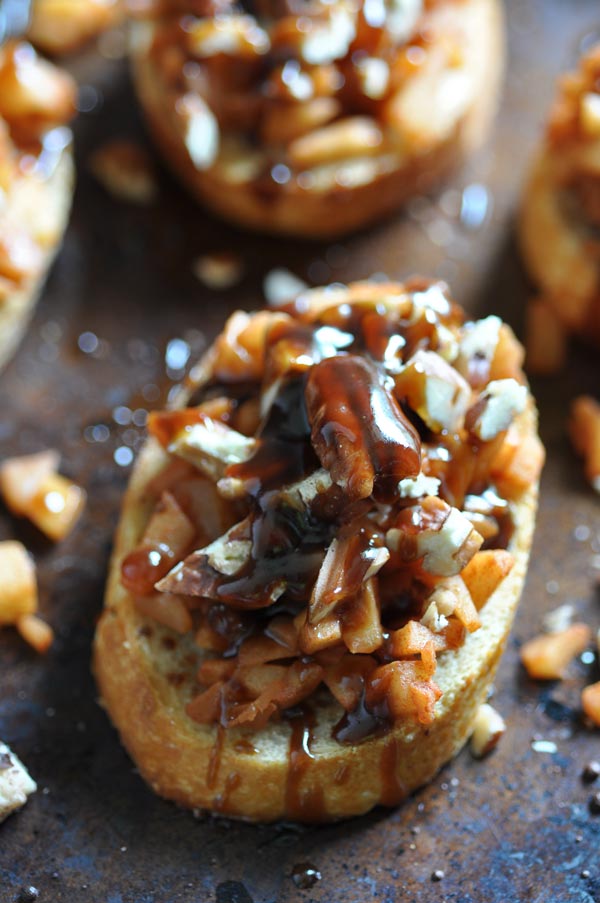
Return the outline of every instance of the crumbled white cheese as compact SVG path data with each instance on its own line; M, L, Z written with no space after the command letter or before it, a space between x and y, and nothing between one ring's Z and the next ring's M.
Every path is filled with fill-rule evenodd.
M460 342L459 361L464 366L468 366L468 362L474 358L482 358L488 361L493 359L498 344L502 322L499 317L492 315L480 320L465 324L464 333Z
M36 791L37 786L23 765L6 744L0 742L0 822L24 805L30 795Z
M463 377L439 355L432 351L418 350L407 363L407 368L412 368L424 379L424 392L423 403L417 406L417 412L432 430L437 431L442 429L455 430L461 427L471 399L471 388Z
M418 556L423 558L423 568L429 572L441 576L451 576L460 573L465 563L458 554L470 538L477 535L472 523L457 508L452 508L441 528L437 531L427 530L417 534L416 539Z
M219 150L220 134L217 119L208 106L200 96L194 95L187 95L177 103L177 111L183 118L186 124L184 142L194 167L201 171L209 169L215 161Z
M525 410L528 394L527 388L511 378L489 382L482 397L486 404L472 427L472 432L483 441L488 441L494 438L502 431L508 429L516 415L520 414Z
M339 8L334 10L326 21L312 20L312 29L306 34L301 46L301 55L306 62L312 65L328 64L339 58L343 58L348 53L350 46L356 35L356 27L354 18L348 9Z
M454 333L440 322L436 328L438 345L436 353L448 363L453 363L457 358L459 354L459 343Z
M229 538L230 532L220 537L199 552L206 555L209 565L224 576L234 576L250 560L252 544L250 540L237 540Z
M303 508L307 508L317 495L326 491L333 485L329 472L324 469L319 470L299 481L283 489L280 494L282 498L294 507Z
M406 478L398 482L398 495L402 498L420 498L426 495L431 496L435 496L439 495L440 480L436 478L427 476L421 472L416 478Z
M561 633L571 625L575 611L573 605L567 603L545 614L543 621L543 628L546 633Z
M188 40L190 49L194 56L201 59L220 54L235 56L240 54L246 44L250 44L257 53L264 53L268 52L270 45L268 34L258 25L252 16L235 15L219 16L212 19L202 20L197 27L188 34Z
M308 288L307 284L293 273L284 268L277 268L268 272L263 281L263 292L268 305L273 307L277 307L293 299Z
M230 500L239 499L245 497L247 491L245 482L241 478L233 477L223 477L217 481L217 489L221 497Z
M254 453L257 446L257 440L246 436L228 427L224 423L206 418L203 422L188 426L179 432L169 446L168 451L190 462L216 481L220 475L224 465L246 462Z
M370 98L376 100L381 99L388 90L390 78L390 69L388 63L384 60L372 57L368 57L357 62L357 68L361 78L362 88L365 95Z
M387 30L397 43L402 43L408 40L414 32L419 18L423 10L423 0L386 0L385 4L386 14L385 21Z

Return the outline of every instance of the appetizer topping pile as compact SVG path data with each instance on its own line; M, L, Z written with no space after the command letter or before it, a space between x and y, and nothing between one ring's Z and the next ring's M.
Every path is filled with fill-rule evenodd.
M571 172L571 188L590 227L600 227L600 43L582 58L579 71L562 76L561 91L552 111L548 131L550 144L560 150L561 156L567 155ZM596 244L600 243L596 234Z
M44 224L44 211L35 210L36 221L35 234L22 225L23 211L35 206L25 194L24 181L27 176L42 181L50 177L64 149L70 143L71 135L64 127L75 113L76 89L71 77L40 58L29 44L11 41L0 48L0 298L41 269L45 248L57 239Z
M457 0L368 0L308 0L262 0L238 3L228 0L130 0L130 7L145 23L147 30L137 32L141 53L149 53L172 97L171 104L185 134L188 153L197 170L211 169L229 183L259 182L265 192L291 189L322 191L333 185L351 187L369 182L375 174L393 169L399 155L427 150L439 141L440 130L451 130L455 116L470 103L470 89L461 71L465 38L460 26ZM423 115L423 109L449 95L438 116ZM415 75L424 75L421 89L410 91Z
M551 242L553 253L539 258L537 280L542 287L542 294L530 302L527 313L527 372L547 375L561 371L567 364L569 335L577 334L600 346L600 44L596 44L582 59L578 70L561 77L557 98L551 111L545 147L538 164L536 180L537 188L547 181L551 191L551 197L530 199L528 204L542 220L532 231L531 240Z
M413 280L405 286L366 284L309 291L278 310L233 314L192 379L198 387L187 409L151 414L149 432L168 453L167 464L144 490L155 506L137 546L122 562L122 581L140 612L184 634L192 630L203 655L198 674L199 689L188 704L188 713L196 722L257 727L307 699L335 699L345 712L334 733L341 742L355 742L398 721L431 722L440 691L434 680L437 654L462 645L466 635L480 627L479 611L511 568L512 504L537 477L544 454L538 439L520 426L529 399L520 368L521 349L508 328L496 317L466 323L443 283Z

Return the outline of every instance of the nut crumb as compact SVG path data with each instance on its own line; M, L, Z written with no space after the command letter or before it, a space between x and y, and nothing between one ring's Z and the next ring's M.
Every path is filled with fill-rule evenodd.
M119 200L124 200L140 205L149 205L157 199L158 191L155 171L151 158L143 147L128 139L116 139L103 145L91 155L89 162L90 171L108 192Z
M221 252L198 256L192 263L192 270L197 279L210 289L223 290L230 288L239 283L243 275L243 265L241 260L234 254L227 252Z
M545 614L543 620L543 628L546 633L554 634L559 633L565 630L571 625L575 611L574 607L570 604L564 604Z
M263 286L263 291L266 299L269 306L276 307L281 305L289 301L308 288L307 284L293 273L286 269L282 268L277 268L268 272L264 279Z
M506 725L502 717L490 704L486 703L480 706L475 719L473 732L471 737L470 750L472 755L476 758L483 758L493 750L506 730Z

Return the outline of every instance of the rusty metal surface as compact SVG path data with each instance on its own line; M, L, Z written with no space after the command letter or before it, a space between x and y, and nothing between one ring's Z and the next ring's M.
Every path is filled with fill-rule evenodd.
M509 731L493 757L477 763L464 751L434 782L399 809L324 828L262 827L196 818L154 797L139 778L97 702L89 667L91 637L101 605L105 569L121 494L128 476L126 449L138 446L143 432L126 414L158 403L178 376L165 370L166 342L178 336L198 348L211 339L228 310L260 305L262 276L274 266L287 266L311 283L360 277L382 270L395 278L416 270L449 277L457 296L473 313L500 312L520 331L527 288L514 246L512 224L520 183L559 70L573 63L583 38L600 25L598 0L510 0L507 10L511 57L501 116L492 143L432 201L413 204L409 213L370 232L332 246L269 241L233 231L194 208L174 182L162 174L160 203L147 210L111 200L85 171L90 150L110 135L142 135L123 64L99 60L76 63L84 84L95 83L98 95L86 87L87 107L77 125L80 178L70 231L25 343L0 380L0 457L53 446L63 451L63 470L87 487L90 504L72 537L55 547L0 509L0 539L17 536L32 550L38 562L42 613L56 627L57 641L47 658L36 657L9 629L0 632L0 734L28 764L40 787L23 811L0 826L0 903L17 900L22 887L34 884L41 900L92 903L229 903L411 901L586 903L600 900L600 818L587 810L592 789L579 779L583 765L600 753L599 735L583 728L577 710L580 687L600 677L597 664L575 663L567 681L543 687L527 680L518 665L518 645L539 629L542 613L568 600L595 630L600 624L597 578L600 573L600 506L586 486L564 435L565 406L574 394L599 388L599 354L577 346L567 375L534 382L548 454L531 569L515 628L497 680L495 704L508 719ZM189 267L196 254L233 248L246 263L241 286L220 294L203 288ZM463 189L475 183L487 187L488 211L483 223L460 224L455 212ZM322 877L305 890L292 879L293 867L308 861ZM557 752L540 752L531 747L536 738L554 742ZM471 189L470 199L481 213L481 189Z

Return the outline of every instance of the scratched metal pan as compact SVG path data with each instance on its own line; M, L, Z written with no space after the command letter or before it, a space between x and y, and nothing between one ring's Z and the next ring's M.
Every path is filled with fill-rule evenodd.
M599 388L599 356L580 346L564 376L534 382L548 456L531 568L517 622L497 679L495 704L508 720L508 733L493 757L477 763L465 751L428 786L398 809L323 828L263 827L195 817L153 796L137 774L97 702L89 667L92 633L101 607L106 565L131 458L142 438L143 411L159 403L183 374L177 367L211 340L229 310L260 305L262 277L275 266L285 266L312 283L355 278L382 271L395 278L414 271L445 276L472 314L500 312L520 331L528 289L514 248L513 223L519 188L559 70L572 65L581 46L600 25L599 0L510 0L507 5L510 58L502 111L489 146L432 199L412 203L407 213L369 232L332 245L266 240L230 229L194 207L174 181L162 173L159 203L145 209L112 200L85 169L90 152L108 137L127 135L145 141L123 62L89 54L73 64L84 85L81 116L75 126L80 173L71 227L27 338L0 381L0 457L54 446L63 452L64 470L89 490L88 510L72 536L55 548L0 509L0 539L18 537L32 550L38 563L42 613L56 628L57 641L46 659L35 656L9 629L0 633L0 734L28 764L40 787L23 811L0 826L0 903L17 900L22 888L36 887L41 901L79 903L250 903L404 901L535 901L549 903L600 901L600 819L587 809L593 786L581 783L581 768L599 753L599 736L582 728L576 707L582 684L599 679L597 664L577 662L568 681L543 687L528 681L518 666L518 645L539 629L542 613L568 600L594 629L599 625L600 514L565 438L564 421L569 397ZM239 286L218 294L202 286L192 273L192 261L200 254L226 250L238 254L246 270ZM106 56L114 56L115 44L102 45Z

